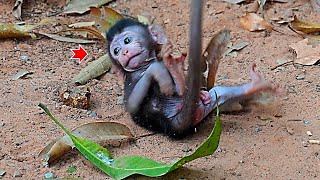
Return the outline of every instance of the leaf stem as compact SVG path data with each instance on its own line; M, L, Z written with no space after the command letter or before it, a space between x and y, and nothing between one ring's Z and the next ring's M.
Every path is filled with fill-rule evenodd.
M61 128L62 128L64 132L70 136L70 138L73 137L73 136L70 131L69 131L55 118L48 109L43 103L39 103L39 104L38 106L43 109L46 114Z

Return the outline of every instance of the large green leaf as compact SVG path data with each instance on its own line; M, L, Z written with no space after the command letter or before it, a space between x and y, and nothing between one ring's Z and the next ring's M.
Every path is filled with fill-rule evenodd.
M45 105L40 103L39 105L51 118L57 124L69 135L76 147L85 157L102 170L106 173L113 178L118 179L122 179L134 174L139 174L151 177L156 177L161 176L176 169L180 167L186 163L199 158L213 154L217 148L219 144L220 137L221 131L221 120L220 122L218 107L217 109L217 113L215 121L215 126L211 133L204 143L197 148L195 152L178 160L174 163L170 164L166 164L159 162L155 161L151 159L140 156L124 156L117 158L113 158L107 149L104 148L100 145L82 138L76 137L69 132L63 125L52 116L50 112Z

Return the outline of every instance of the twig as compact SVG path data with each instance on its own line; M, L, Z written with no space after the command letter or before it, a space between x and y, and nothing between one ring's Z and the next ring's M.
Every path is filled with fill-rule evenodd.
M289 61L288 61L275 66L276 67L271 68L271 70L275 70L277 68L282 66L287 65L290 63L293 63L293 60Z
M152 136L158 133L148 133L150 134L146 134L135 137L135 140L137 140L144 137Z

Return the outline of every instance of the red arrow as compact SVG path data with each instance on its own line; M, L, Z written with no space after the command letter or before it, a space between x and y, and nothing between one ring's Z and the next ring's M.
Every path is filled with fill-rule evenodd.
M79 49L71 49L71 51L75 54L70 58L73 59L78 59L80 64L82 61L88 54L84 48L83 49L81 45L79 45Z

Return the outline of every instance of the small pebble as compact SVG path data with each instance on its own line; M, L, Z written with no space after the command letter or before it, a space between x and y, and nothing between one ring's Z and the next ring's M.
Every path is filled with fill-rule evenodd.
M306 132L308 136L312 136L313 135L311 131L308 131Z
M115 8L119 5L116 3L115 3L111 4L112 9L113 8Z
M312 144L320 144L320 140L309 140L309 143Z
M297 76L296 74L296 79L299 80L304 80L305 79L305 75L303 74L298 74Z
M164 21L164 24L168 24L172 21L169 19L168 19Z
M289 61L285 59L277 59L276 62L279 66L279 64L283 64Z
M89 114L89 117L97 117L97 113L93 111Z
M20 58L21 61L26 63L30 62L28 56L24 55L23 54Z
M294 129L291 127L286 127L287 132L291 135L295 134L294 133Z
M18 170L17 169L14 173L13 177L22 177L22 173Z
M307 120L303 120L303 123L306 125L311 123Z
M44 178L46 179L50 179L54 178L54 176L52 172L48 172L44 174Z
M117 99L117 103L115 104L119 105L123 105L124 103L124 97L123 96L119 96Z
M303 147L308 147L308 146L307 142L303 141L303 143L302 141Z
M263 130L262 129L261 127L256 127L255 129L255 133L256 131L257 133Z
M6 172L5 170L1 169L0 170L0 177L4 176Z

